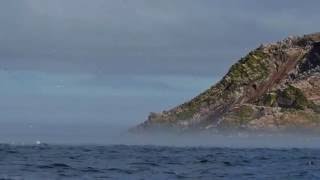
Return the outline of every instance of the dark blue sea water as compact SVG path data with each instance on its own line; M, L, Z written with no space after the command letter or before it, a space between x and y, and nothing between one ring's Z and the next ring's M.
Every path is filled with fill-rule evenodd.
M220 148L198 147L176 147L154 146L128 146L124 145L110 146L73 146L51 145L30 145L26 146L4 145L0 145L0 179L28 179L32 180L61 179L158 179L250 179L320 179L320 149L286 148L271 149L265 148Z

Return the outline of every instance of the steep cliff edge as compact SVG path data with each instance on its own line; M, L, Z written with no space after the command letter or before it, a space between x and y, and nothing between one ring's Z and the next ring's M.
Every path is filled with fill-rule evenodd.
M151 113L146 121L134 129L137 131L150 130L156 128L172 128L180 131L195 130L219 130L234 129L257 130L265 129L274 130L282 130L300 128L320 128L320 33L316 33L299 37L290 37L282 41L275 43L263 45L252 51L232 66L227 74L223 77L221 81L193 99L168 111L164 111L160 113Z

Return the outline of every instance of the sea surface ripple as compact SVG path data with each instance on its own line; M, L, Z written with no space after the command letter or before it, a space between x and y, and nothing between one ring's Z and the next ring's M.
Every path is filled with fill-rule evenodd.
M287 148L280 149L257 148L220 148L198 147L177 147L155 146L128 146L124 145L104 146L73 146L51 145L37 145L19 146L2 144L0 147L0 179L5 180L11 180L28 179L32 180L69 179L157 179L247 179L320 179L320 153L319 149Z

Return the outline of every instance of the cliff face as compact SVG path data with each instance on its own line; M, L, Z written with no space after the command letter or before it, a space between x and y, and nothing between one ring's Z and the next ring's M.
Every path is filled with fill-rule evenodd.
M181 131L188 130L211 130L237 129L256 130L263 129L282 130L294 128L313 128L320 127L320 33L316 33L299 37L290 37L277 43L262 45L248 54L231 67L228 73L223 77L221 81L193 99L168 111L164 111L160 113L151 113L146 121L137 127L136 130L144 130L163 127L176 129Z

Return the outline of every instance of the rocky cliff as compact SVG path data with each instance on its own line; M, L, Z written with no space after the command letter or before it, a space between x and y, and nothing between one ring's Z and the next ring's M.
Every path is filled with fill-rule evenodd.
M223 77L221 81L191 100L170 110L159 113L151 113L146 121L134 129L139 131L148 130L156 128L172 128L180 131L195 130L224 130L231 129L254 130L281 130L301 128L305 128L320 129L320 33L316 33L299 37L290 37L284 40L274 43L262 45L248 54L231 67L228 73Z

